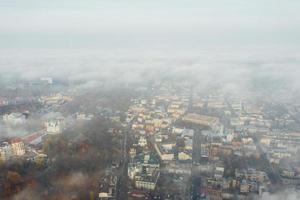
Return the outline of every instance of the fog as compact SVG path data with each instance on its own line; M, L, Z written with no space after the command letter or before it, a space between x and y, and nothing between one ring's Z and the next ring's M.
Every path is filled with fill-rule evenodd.
M42 77L50 77L62 79L69 83L76 83L77 89L92 89L103 86L112 87L110 86L133 85L136 87L143 86L151 82L171 80L175 81L186 80L204 86L208 86L213 83L221 83L224 90L247 91L256 85L261 84L258 89L269 90L275 94L278 92L285 92L285 96L290 96L300 89L300 83L298 79L300 58L298 53L295 48L285 49L253 48L227 48L225 52L224 49L181 50L161 49L140 51L120 49L107 51L98 49L69 49L59 50L55 49L41 50L17 50L1 51L0 59L1 71L2 77L15 77L27 81L40 79Z

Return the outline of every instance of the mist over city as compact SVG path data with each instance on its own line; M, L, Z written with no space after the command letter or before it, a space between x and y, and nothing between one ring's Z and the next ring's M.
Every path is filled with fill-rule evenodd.
M235 0L222 1L212 0L165 0L161 1L131 0L126 1L90 0L0 0L0 199L9 200L214 200L295 200L300 198L300 47L300 2L296 0L283 1L277 0L255 0L251 1Z

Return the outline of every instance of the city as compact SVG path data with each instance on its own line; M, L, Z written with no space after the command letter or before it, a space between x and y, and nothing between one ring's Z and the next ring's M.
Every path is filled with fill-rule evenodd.
M150 0L0 0L0 200L296 200L300 199L300 30L300 0L225 0Z
M8 137L2 137L0 149L1 170L0 189L2 198L6 198L25 189L41 198L58 199L127 199L132 200L141 199L263 199L267 195L291 188L297 189L300 183L300 164L298 154L300 146L299 104L276 102L271 99L261 100L258 93L241 94L222 91L219 85L203 90L193 84L164 81L157 84L134 89L124 88L125 93L110 91L99 91L98 98L92 102L87 99L95 98L93 93L81 95L73 91L70 86L63 86L49 77L35 81L34 86L24 86L22 90L40 91L38 95L26 96L15 94L1 97L1 130ZM14 89L8 88L4 93ZM52 93L59 88L58 93Z

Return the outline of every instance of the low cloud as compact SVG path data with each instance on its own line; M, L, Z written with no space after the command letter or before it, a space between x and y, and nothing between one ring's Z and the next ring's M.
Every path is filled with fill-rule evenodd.
M278 50L263 49L229 49L225 52L221 50L205 50L199 51L191 49L187 52L180 50L175 51L164 49L147 51L125 50L118 49L105 51L97 50L74 50L70 49L65 51L59 50L45 50L43 51L33 50L20 53L11 51L1 53L0 70L2 76L14 76L19 79L28 81L38 79L44 76L60 79L74 86L79 90L86 90L105 87L120 86L128 85L135 86L144 85L154 81L170 81L179 82L186 81L193 82L200 86L209 86L213 84L221 84L224 91L237 91L241 92L249 90L274 90L271 92L285 92L287 96L291 96L295 91L300 91L300 82L297 76L300 72L298 66L300 62L300 55L292 49L286 52L282 52Z

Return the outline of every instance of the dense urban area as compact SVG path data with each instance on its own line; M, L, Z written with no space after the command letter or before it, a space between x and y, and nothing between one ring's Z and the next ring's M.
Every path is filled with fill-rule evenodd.
M251 89L242 93L234 90L224 90L221 82L216 82L204 87L192 81L165 79L137 85L126 84L108 89L105 86L86 90L77 88L75 83L70 84L61 79L47 77L31 80L13 80L2 77L1 81L0 106L1 121L0 160L0 199L27 200L70 200L84 199L97 200L117 200L162 199L166 200L235 199L270 199L279 193L296 193L300 185L300 104L292 98L279 99L274 95L260 89L261 85L253 85Z
M0 0L0 200L300 200L300 0Z

